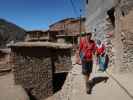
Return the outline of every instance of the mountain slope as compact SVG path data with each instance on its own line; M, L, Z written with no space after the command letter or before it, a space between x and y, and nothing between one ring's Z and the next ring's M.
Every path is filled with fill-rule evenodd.
M26 34L25 30L14 24L7 21L3 19L0 19L0 47L5 47L7 43L11 42L9 41L15 41L13 42L19 41L23 41L24 40L25 32Z

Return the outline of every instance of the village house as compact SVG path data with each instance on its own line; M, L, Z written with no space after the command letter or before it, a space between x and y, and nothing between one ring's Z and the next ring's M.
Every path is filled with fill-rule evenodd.
M58 31L56 30L60 31L58 30L63 30L63 33L61 34L56 35L57 39L57 41L61 43L65 42L68 43L72 43L77 44L78 40L78 35L79 37L80 32L84 32L85 30L84 24L85 20L84 18L80 19L81 18L68 18L61 20L49 26L49 30L56 31L54 30Z
M51 42L66 43L77 44L79 35L80 35L80 32L84 32L85 30L84 24L85 20L83 17L80 21L80 18L67 18L62 20L61 20L49 26L49 30L44 31L40 30L27 31L27 32L26 36L25 41L47 41Z
M56 42L56 35L64 33L62 31L62 30L57 31L55 30L51 31L53 30L40 31L42 30L35 30L31 31L27 31L26 34L27 32L25 39L25 41L35 41L33 42L38 41L44 41L42 42L47 41L52 42Z

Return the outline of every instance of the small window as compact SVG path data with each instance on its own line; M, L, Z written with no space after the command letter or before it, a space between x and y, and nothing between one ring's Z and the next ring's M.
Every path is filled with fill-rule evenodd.
M115 27L115 15L114 17L115 8L111 8L111 9L107 11L107 15L108 15L111 22L114 27Z
M97 31L95 27L94 32L96 32Z
M125 16L125 12L123 11L121 12L123 17Z
M88 0L86 0L86 4L88 4Z

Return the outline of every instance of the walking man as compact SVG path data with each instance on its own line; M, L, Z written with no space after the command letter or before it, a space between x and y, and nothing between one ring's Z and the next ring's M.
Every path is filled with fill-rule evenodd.
M90 81L90 75L92 71L93 65L93 56L95 52L96 48L95 42L91 39L92 35L92 33L86 33L86 37L80 41L80 43L79 52L82 53L82 60L81 58L82 66L82 73L85 77L86 86L87 94L90 94L91 91L90 90L88 87L89 84L88 84Z

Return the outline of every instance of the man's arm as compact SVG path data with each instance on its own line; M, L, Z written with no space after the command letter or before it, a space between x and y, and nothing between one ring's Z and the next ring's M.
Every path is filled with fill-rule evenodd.
M95 56L97 48L95 43L94 41L93 48L93 53Z
M79 49L79 53L80 53L83 47L83 44L81 39L80 38Z

